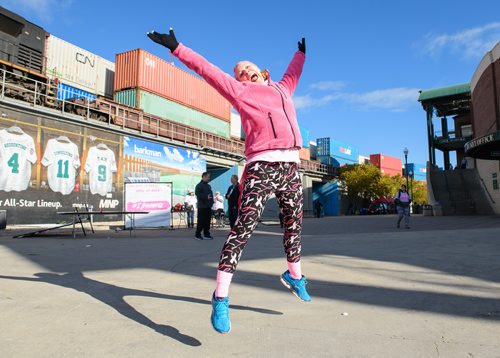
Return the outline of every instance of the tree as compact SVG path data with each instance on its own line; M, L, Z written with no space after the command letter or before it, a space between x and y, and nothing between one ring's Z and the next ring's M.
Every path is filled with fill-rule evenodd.
M382 197L395 197L402 184L405 184L405 178L400 175L392 176L382 175L378 168L370 164L363 164L361 165L346 165L340 168L340 173L339 178L346 192L349 206L348 211L351 213L355 212L359 206L366 207L375 199ZM413 201L421 204L427 202L427 186L425 182L417 181L413 181Z
M413 180L412 190L413 194L413 202L415 203L422 204L426 204L427 202L427 184L425 181L421 181Z
M346 165L340 168L340 179L346 188L349 205L349 212L355 212L358 204L363 205L363 202L369 202L377 196L376 190L377 184L380 180L381 174L378 168L370 164L364 165Z

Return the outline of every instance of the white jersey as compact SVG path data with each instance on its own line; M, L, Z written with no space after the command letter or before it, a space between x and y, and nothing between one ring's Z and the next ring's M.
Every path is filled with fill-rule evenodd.
M4 129L0 131L0 190L9 191L22 191L27 189L31 178L31 170L32 164L36 163L37 157L33 138L25 133L16 134Z
M56 140L58 138L53 138L48 141L46 147L42 160L42 164L47 167L47 174L49 187L55 192L59 192L64 195L70 194L74 189L77 170L80 166L80 159L77 145L69 141Z
M86 159L85 170L89 175L89 183L91 194L99 194L104 197L109 192L111 192L113 179L113 172L117 171L115 156L113 151L105 146L99 147L98 145L90 148Z

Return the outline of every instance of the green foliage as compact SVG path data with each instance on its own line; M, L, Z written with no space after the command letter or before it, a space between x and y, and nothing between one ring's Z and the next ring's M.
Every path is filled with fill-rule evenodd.
M352 201L356 200L357 198L371 200L376 194L376 188L381 176L379 169L370 164L365 165L347 165L340 168L340 179L347 188L347 196Z
M379 169L371 164L364 164L360 165L347 165L340 168L340 179L346 191L350 206L354 207L356 203L363 202L365 205L375 199L381 197L394 197L402 184L406 184L406 178L401 175L392 176L382 175ZM427 183L413 180L412 183L413 188L407 188L413 190L413 201L420 203L427 203Z
M423 181L417 181L413 180L412 184L413 200L414 203L425 204L427 204L427 183Z

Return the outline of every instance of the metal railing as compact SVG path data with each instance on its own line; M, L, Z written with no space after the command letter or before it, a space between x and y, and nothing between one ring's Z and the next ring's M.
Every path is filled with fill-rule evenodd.
M1 69L1 78L0 99L9 98L29 103L33 106L54 110L64 116L71 115L77 115L86 120L95 120L113 127L132 131L142 135L146 135L171 141L175 143L181 143L187 146L194 146L205 152L218 154L239 160L244 159L245 141L225 137L175 122L171 120L145 113L141 110L101 97L91 100L83 95L76 93L74 98L67 98L67 93L57 98L57 83L45 83ZM302 170L318 174L332 176L338 175L338 168L317 162L302 159L300 166Z

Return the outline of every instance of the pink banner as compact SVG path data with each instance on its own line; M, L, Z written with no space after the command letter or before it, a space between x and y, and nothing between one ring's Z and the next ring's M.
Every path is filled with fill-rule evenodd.
M158 211L169 210L170 208L170 203L167 201L142 201L140 202L128 202L127 205L127 211Z

